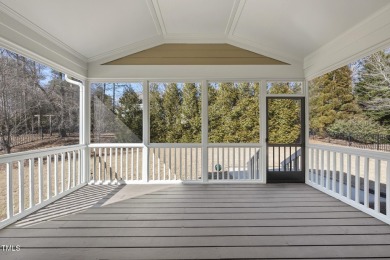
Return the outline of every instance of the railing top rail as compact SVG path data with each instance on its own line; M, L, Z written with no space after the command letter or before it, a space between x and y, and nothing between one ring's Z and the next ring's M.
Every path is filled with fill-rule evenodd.
M271 147L300 147L303 145L299 143L283 144L276 144L268 143L268 146Z
M10 154L0 156L0 163L6 163L8 162L22 160L34 158L55 154L77 150L81 149L86 148L86 145L70 145L72 146L67 146L52 148L43 149L37 150L33 150L29 151Z
M320 149L328 151L332 151L342 153L353 155L356 155L364 157L368 157L383 160L390 160L390 153L388 152L376 151L364 149L347 147L332 145L327 145L309 144L308 146L309 148Z
M141 148L145 147L145 145L141 143L92 143L94 144L89 144L88 147L93 148Z
M148 145L146 145L150 148L201 148L202 146L202 144L200 143L153 143Z
M93 148L141 148L145 147L152 148L201 148L203 144L199 143L153 143L146 145L145 145L141 143L96 143L88 145L88 147ZM263 146L259 143L209 143L205 146L210 147L236 147L247 148L252 147L259 148Z
M235 147L248 148L252 147L259 148L263 146L259 143L210 143L206 145L208 146L206 147Z

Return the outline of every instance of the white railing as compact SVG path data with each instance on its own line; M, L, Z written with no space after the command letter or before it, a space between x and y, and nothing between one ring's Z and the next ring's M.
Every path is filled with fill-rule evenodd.
M260 144L210 144L203 148L202 144L152 144L147 147L142 144L92 144L88 146L79 145L32 151L0 156L1 185L0 208L0 228L5 226L29 214L87 184L113 184L167 182L248 181L262 181L262 157ZM208 158L207 162L203 162L202 158Z
M90 175L88 180L90 184L114 184L121 183L121 184L142 181L142 154L145 148L142 144L118 144L110 143L108 144L93 144L89 145L90 149Z
M260 174L262 167L261 152L261 148L259 144L208 144L208 179L211 181L236 181L249 180L262 181L262 175Z
M261 172L262 167L261 148L259 144L209 144L205 150L201 144L173 143L168 144L164 143L159 144L153 143L146 147L142 144L94 144L89 146L91 155L90 173L89 182L96 184L102 184L129 183L142 181L151 183L156 182L194 182L204 181L203 171L207 171L208 180L213 181L244 181L252 180L261 182L263 180ZM202 160L204 151L208 153L208 159L206 169ZM148 160L145 166L143 152L148 152ZM143 167L147 167L147 172L143 174Z
M77 145L66 147L38 150L0 156L0 169L1 175L0 183L5 186L0 189L6 193L1 193L0 200L0 206L2 204L0 228L18 220L44 206L60 198L84 185L85 181L85 177L82 173L82 164L81 157L85 146Z
M289 150L289 155L287 154L285 155L289 156L281 162L280 163L280 169L284 171L298 171L302 170L303 163L302 162L302 149L299 147L287 147L288 152Z
M151 144L149 147L149 181L202 181L202 148L201 144L191 144L177 143L175 144Z
M308 145L308 156L309 160L306 183L320 190L341 200L346 203L359 209L389 224L390 224L390 153L373 151L347 147L319 145Z

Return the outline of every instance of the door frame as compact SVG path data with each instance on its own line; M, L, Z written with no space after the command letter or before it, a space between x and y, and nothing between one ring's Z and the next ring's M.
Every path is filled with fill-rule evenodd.
M297 96L293 97L289 96L270 96L266 97L265 126L266 130L265 149L266 157L265 155L266 160L265 164L266 180L267 183L305 183L306 173L305 161L306 155L305 149L306 147L306 103L305 105L306 98ZM269 117L268 113L269 101L271 99L281 99L300 100L301 123L300 136L301 134L300 143L294 145L301 148L300 163L300 171L270 171L268 166L269 162L269 147L289 147L292 145L274 144L270 144L268 140L269 133L268 128Z

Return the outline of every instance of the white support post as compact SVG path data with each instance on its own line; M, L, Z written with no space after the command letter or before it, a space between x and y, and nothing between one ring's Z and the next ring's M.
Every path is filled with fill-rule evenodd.
M202 120L201 127L201 131L202 137L201 135L202 147L202 168L201 166L202 172L202 182L208 182L208 82L204 79L201 84L201 122Z
M306 164L301 166L304 167L305 171L305 183L308 183L309 177L309 163L308 165L309 159L309 152L308 154L309 148L308 149L309 141L309 128L310 130L309 123L309 85L307 80L306 80L302 82L304 85L302 89L303 89L304 93L305 111L304 110L305 117L304 122L305 120L305 130L304 128L305 134L305 138L303 148L305 151L305 156L304 160ZM329 176L329 171L330 167L328 165L328 173L327 173ZM314 166L311 170L313 171Z
M150 137L150 133L149 106L150 108L149 99L149 82L146 80L142 82L143 86L143 102L142 106L143 108L143 140L142 161L142 181L145 182L149 182L149 151ZM139 158L137 156L137 162Z
M260 143L261 147L260 166L260 180L264 182L266 182L267 164L266 160L267 156L268 150L267 151L266 136L266 123L267 117L266 104L267 100L266 99L267 90L266 81L261 81L260 83L259 100L260 128Z
M82 168L83 174L79 176L84 176L83 182L88 182L89 168L90 163L89 162L90 153L89 150L88 145L90 142L89 132L90 124L90 96L89 92L90 88L90 82L80 82L70 79L65 73L65 80L69 83L79 86L79 91L80 95L79 100L79 105L80 109L79 114L79 144L87 146L82 149L81 154L79 161L81 158ZM72 159L75 160L75 158Z
M83 85L80 90L80 100L83 102L80 102L81 108L80 115L81 113L80 120L80 126L82 126L80 129L80 144L85 145L85 147L81 150L81 154L79 154L80 158L81 166L81 172L79 176L82 178L81 183L89 183L90 163L89 161L90 157L90 148L87 146L90 144L90 140L91 110L90 112L91 103L90 92L91 86L89 81L86 81Z

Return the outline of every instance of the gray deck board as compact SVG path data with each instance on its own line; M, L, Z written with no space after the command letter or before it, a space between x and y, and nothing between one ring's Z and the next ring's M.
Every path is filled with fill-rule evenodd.
M27 227L18 227L14 225L0 231L0 244L9 244L20 245L22 249L18 252L0 252L0 259L221 259L289 259L293 258L308 259L337 259L342 258L353 259L390 258L390 226L359 211L304 184L216 184L214 185L180 185L99 207L99 205L79 212ZM78 201L94 200L92 189L65 198L55 207L51 205L41 210L41 215L52 214L54 209L62 210L72 212L72 205L77 209ZM39 214L31 219L39 218Z
M292 246L298 246L353 245L390 245L390 234L380 235L360 235L306 235L284 236L230 236L202 237L200 240L199 237L185 237L181 236L175 237L146 237L117 237L113 236L109 238L109 243L106 237L88 237L88 240L83 237L72 237L71 239L67 237L56 237L56 239L43 237L38 239L24 238L0 238L0 244L22 245L26 248L40 247L44 244L46 248L99 248L103 247L110 248L142 248L171 247L171 248L180 247L258 247L287 245Z
M153 228L160 227L164 228L179 227L185 228L192 227L261 227L284 226L317 226L321 225L332 226L357 225L383 225L383 222L380 221L373 218L345 218L343 219L282 219L268 220L270 219L262 220L181 220L169 221L165 220L155 221L111 221L91 220L77 221L79 220L69 221L53 220L49 222L43 223L36 226L30 226L37 228L43 227L50 228L68 228L72 227L81 228L93 227L98 228L116 227L141 228Z
M333 206L335 207L340 206L345 206L344 202L336 201L314 202L310 201L306 202L303 200L300 201L292 202L275 201L277 202L256 202L248 203L244 202L240 203L236 202L196 202L198 203L190 202L176 202L154 203L148 203L124 202L120 202L108 205L105 207L145 207L160 208L158 207L167 208L175 207L184 208L188 208L197 207L195 208L204 207L209 207L213 208L220 207L226 207L230 208L232 207L236 208L249 207L290 207L288 206L303 207L322 206L326 207Z
M117 228L83 228L81 233L80 228L63 228L60 230L53 228L11 228L3 230L0 234L0 237L6 238L19 237L96 237L156 237L195 236L193 237L214 236L275 236L316 235L367 235L390 234L390 227L386 225L375 226L371 225L362 226L300 226L296 227L292 226L282 227L224 227L186 228L179 227L173 228L127 228L123 227Z
M152 214L120 214L107 212L106 214L89 214L85 213L69 215L60 219L63 221L88 220L89 221L97 220L106 221L132 221L145 220L143 221L162 220L170 221L177 220L250 220L271 219L269 220L280 219L319 219L359 218L372 218L361 212L337 212L305 213L273 213L269 212L265 213L240 213L218 214L213 213L205 214L199 214L195 213L191 214L184 214L180 213L174 214L162 214L158 213Z
M25 260L26 259L81 259L85 260L94 259L107 259L114 260L137 259L291 259L296 258L301 259L314 259L310 256L318 256L313 258L316 259L325 258L338 259L345 258L368 259L375 257L389 258L390 246L361 246L357 246L292 246L266 247L220 247L176 248L70 248L45 248L43 253L43 248L28 249L13 253L3 253L5 259Z
M185 213L189 214L196 213L203 214L216 213L220 214L235 213L265 213L269 212L278 213L286 213L290 212L292 213L317 212L361 212L349 206L341 206L339 207L273 207L259 207L235 208L227 207L209 208L211 207L203 208L160 208L162 207L157 208L115 207L107 208L109 207L99 208L101 207L90 208L83 212L85 213L106 214L106 213L121 214L150 214L161 213L172 214Z

